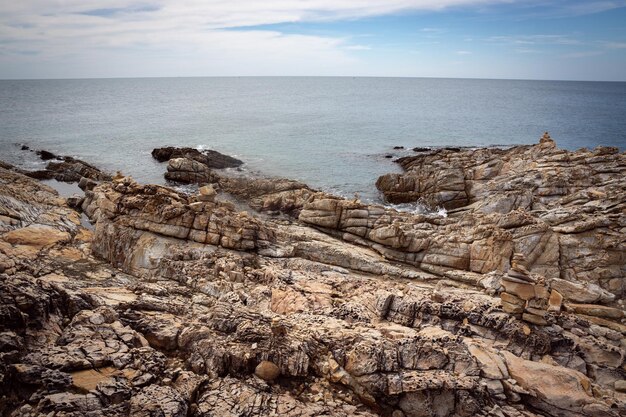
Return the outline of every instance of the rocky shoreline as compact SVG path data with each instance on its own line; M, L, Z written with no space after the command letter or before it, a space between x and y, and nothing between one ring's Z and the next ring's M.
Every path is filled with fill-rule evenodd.
M559 149L546 133L539 144L505 149L422 149L398 161L405 173L381 176L376 185L390 203L417 202L447 208L447 216L408 213L329 195L296 181L224 176L218 169L242 163L224 155L163 148L152 155L167 164L166 179L200 185L194 196L163 186L140 184L121 174L111 176L82 161L64 158L49 165L45 174L31 174L0 162L0 414L10 416L319 416L616 416L626 415L626 321L624 301L626 277L626 155L611 147L571 152ZM86 195L65 199L35 178L79 181ZM92 231L80 226L81 211L95 224Z

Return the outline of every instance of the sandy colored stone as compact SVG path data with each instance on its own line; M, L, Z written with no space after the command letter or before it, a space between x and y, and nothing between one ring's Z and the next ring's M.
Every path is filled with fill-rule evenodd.
M565 305L570 308L577 313L605 318L614 319L620 319L624 317L624 310L612 307L605 306L593 304L577 304L571 303Z
M550 294L550 296L548 301L549 305L548 307L548 311L557 312L561 310L563 299L562 295L556 290L553 289Z
M525 300L524 300L513 295L505 292L502 292L500 295L501 299L507 303L519 306L523 306L526 304Z
M547 325L547 321L540 315L533 314L531 313L526 312L522 314L522 319L528 322L538 325L542 326Z
M531 284L514 282L503 279L502 284L507 292L523 300L527 300L531 299L535 297L535 292L534 285Z
M268 382L274 381L280 374L280 370L277 365L270 361L262 361L255 367L255 375L264 380Z
M96 389L97 384L122 373L113 367L103 367L105 368L83 370L74 372L71 373L73 387L74 387L80 391L87 392Z
M591 383L587 377L581 373L570 369L554 366L549 364L521 359L509 352L502 352L511 376L522 388L533 392L538 396L528 399L532 404L545 412L552 413L556 408L563 410L557 415L564 415L576 413L585 414L583 410L585 406L599 403L591 394ZM608 411L608 407L604 406L604 410Z
M41 248L68 241L71 237L69 233L47 225L31 225L26 227L10 231L1 236L2 239L12 244L21 245L32 246L36 248Z
M524 307L504 301L501 301L501 304L504 311L511 314L520 314L524 312Z

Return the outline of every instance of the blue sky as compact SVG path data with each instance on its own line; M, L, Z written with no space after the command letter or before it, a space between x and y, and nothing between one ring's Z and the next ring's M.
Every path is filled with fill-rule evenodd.
M313 75L496 78L626 81L626 1L500 0L237 0L108 0L23 0L0 5L0 78L60 78L182 76Z

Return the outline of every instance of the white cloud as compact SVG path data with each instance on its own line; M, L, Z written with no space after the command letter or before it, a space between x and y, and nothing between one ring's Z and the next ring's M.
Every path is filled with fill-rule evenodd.
M471 51L463 50L458 50L460 51L456 51L456 54L461 55L471 55L472 53Z
M604 41L603 46L609 49L626 49L626 42L605 42Z
M493 36L486 39L488 42L524 45L579 45L583 42L567 35L553 34L533 34L531 35L505 36Z
M604 52L595 50L596 51L584 51L574 52L562 55L563 58L574 59L586 58L591 57L602 55L604 54Z
M138 65L137 54L154 64L164 66L165 59L155 61L154 56L185 58L188 71L205 73L209 75L223 74L262 73L296 74L302 68L308 73L343 72L356 63L353 52L368 49L368 45L352 45L349 39L327 36L283 34L273 30L249 29L253 26L292 22L350 19L387 14L408 10L440 10L448 7L500 3L507 0L278 0L270 1L246 0L109 0L104 7L102 0L24 0L4 3L0 7L0 66L19 67L19 63L42 63L42 77L47 65L61 67L66 64L69 77L81 68L89 68L90 72L84 76L94 76L94 68L101 70L93 61L106 59L131 61ZM0 78L8 76L0 68ZM165 71L162 75L176 75ZM99 65L111 65L110 61Z
M344 49L348 50L359 51L367 50L371 50L371 47L366 45L349 45L344 47Z
M541 53L540 51L535 49L529 48L516 48L515 51L516 53L523 54L528 54Z

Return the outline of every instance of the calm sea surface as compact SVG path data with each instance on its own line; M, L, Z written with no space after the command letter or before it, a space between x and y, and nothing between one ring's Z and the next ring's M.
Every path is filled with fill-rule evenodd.
M154 147L170 145L209 148L235 156L245 161L244 170L256 174L300 179L312 186L346 196L358 191L363 199L377 199L374 183L378 175L399 170L385 155L404 156L411 151L394 150L393 146L479 146L535 143L544 131L548 130L561 148L572 149L602 145L626 148L626 83L443 79L278 77L252 78L191 78L0 81L0 159L30 168L41 164L31 153L20 151L19 144L81 158L109 171L120 170L142 182L162 183L166 165L154 162L149 154Z

